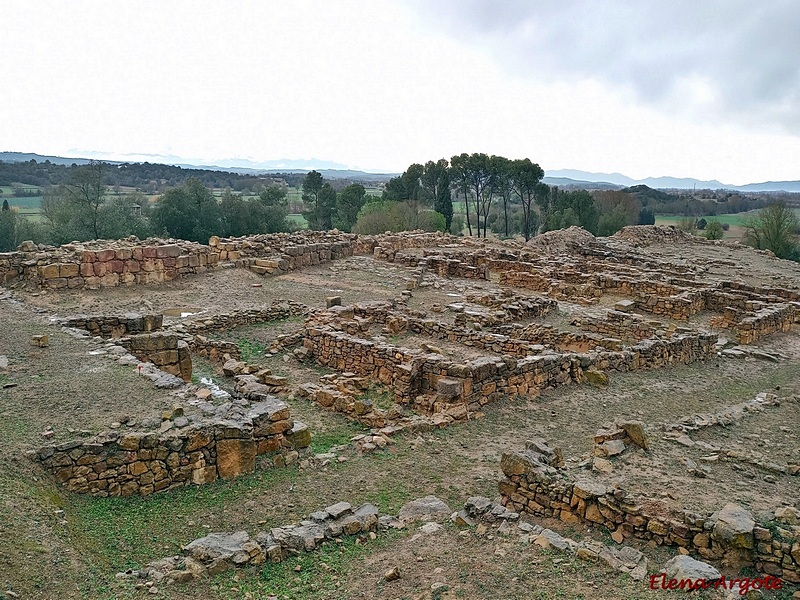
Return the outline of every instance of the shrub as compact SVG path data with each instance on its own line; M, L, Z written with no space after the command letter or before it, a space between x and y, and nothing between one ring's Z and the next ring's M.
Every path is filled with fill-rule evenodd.
M707 225L705 229L705 237L710 240L717 240L722 239L724 234L724 230L722 224L715 220L711 220Z

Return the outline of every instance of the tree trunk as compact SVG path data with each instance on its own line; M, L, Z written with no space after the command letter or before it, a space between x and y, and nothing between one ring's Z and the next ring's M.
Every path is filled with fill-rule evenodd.
M466 213L466 217L469 234L470 238L472 235L472 229L470 220L469 201L467 191L465 187L464 192L465 205Z
M508 226L508 214L507 207L508 203L508 199L505 195L503 198L504 221L504 227L505 237L507 238L509 237Z

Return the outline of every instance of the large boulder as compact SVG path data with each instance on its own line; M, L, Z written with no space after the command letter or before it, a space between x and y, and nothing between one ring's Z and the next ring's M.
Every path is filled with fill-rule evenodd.
M294 421L293 428L284 434L294 449L300 449L309 447L311 442L311 432L307 425L300 421Z
M526 441L526 451L534 452L540 456L540 460L546 464L556 467L564 467L564 459L562 450L557 447L553 447L549 446L544 438L539 437L535 437Z
M741 549L754 549L754 533L755 521L749 512L741 506L733 503L728 503L717 513L717 520L712 531L712 539L721 545Z
M504 474L509 477L516 475L525 475L531 481L540 481L548 478L558 473L555 468L545 463L548 457L533 450L527 450L523 452L516 452L504 453L501 457L501 468Z

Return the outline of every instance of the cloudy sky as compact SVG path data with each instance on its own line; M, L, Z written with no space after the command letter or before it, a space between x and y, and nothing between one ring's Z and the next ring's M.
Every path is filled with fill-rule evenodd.
M169 155L208 164L236 157L255 161L314 158L369 170L402 170L409 164L471 151L534 159L547 170L567 168L622 173L635 178L666 175L739 183L800 178L800 3L795 0L628 0L582 1L487 0L139 1L132 2L4 0L0 5L0 150L117 158Z

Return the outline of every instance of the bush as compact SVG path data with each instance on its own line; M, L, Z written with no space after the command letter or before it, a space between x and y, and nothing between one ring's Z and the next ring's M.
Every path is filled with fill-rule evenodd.
M618 208L614 208L611 212L607 213L601 215L598 224L598 235L602 237L610 236L625 227L626 223L626 214Z
M717 240L722 239L724 234L724 230L722 224L715 220L711 220L707 225L705 229L705 237L710 240Z
M425 231L446 231L446 218L440 213L426 209L421 210L414 202L382 201L366 203L359 212L357 220L351 232L363 235L374 235L388 231L395 232L421 229Z
M748 219L745 223L748 242L758 249L769 249L779 258L797 260L800 255L800 245L794 237L800 227L800 221L793 209L782 203L776 203L761 210L755 218Z
M427 211L422 211L418 214L417 229L421 229L425 231L446 231L446 220L444 215L432 210L425 210Z

